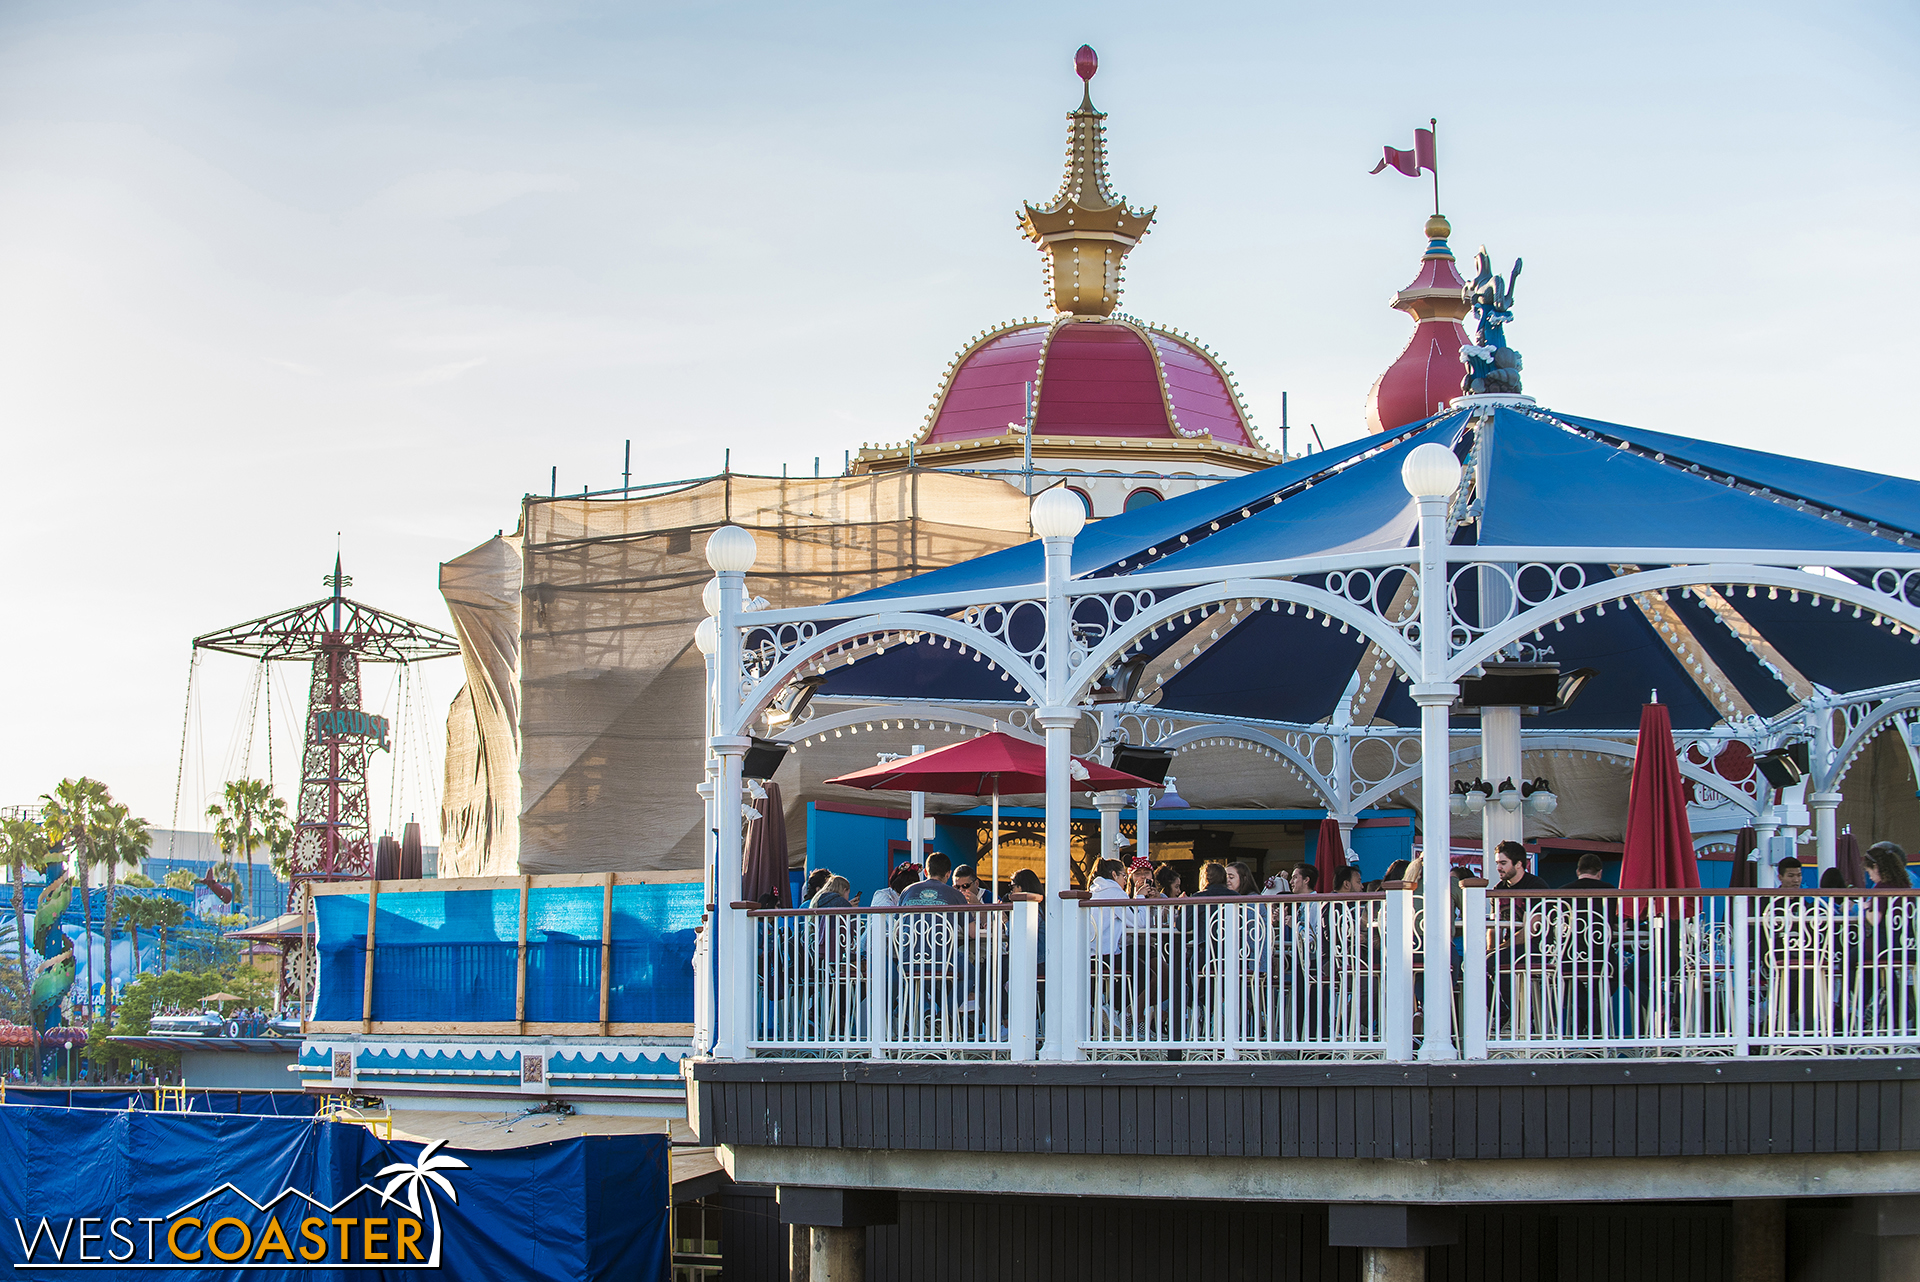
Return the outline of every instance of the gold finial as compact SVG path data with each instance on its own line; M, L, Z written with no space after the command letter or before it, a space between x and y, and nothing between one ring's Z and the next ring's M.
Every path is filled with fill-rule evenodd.
M1451 227L1449 221L1442 215L1437 213L1429 217L1425 226L1425 233L1430 241L1437 240L1445 240L1451 235Z
M1155 209L1133 210L1111 188L1106 163L1104 115L1091 104L1090 82L1097 69L1097 56L1089 45L1076 52L1075 69L1086 84L1082 104L1071 115L1066 168L1061 188L1051 204L1040 208L1027 202L1020 217L1023 233L1045 253L1048 292L1056 313L1106 317L1118 306L1123 258L1148 231Z

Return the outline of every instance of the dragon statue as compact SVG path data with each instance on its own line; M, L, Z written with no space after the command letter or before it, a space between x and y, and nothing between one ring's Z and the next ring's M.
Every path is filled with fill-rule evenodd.
M1474 280L1463 289L1463 299L1471 306L1476 324L1476 344L1465 345L1459 350L1469 370L1461 385L1463 394L1518 395L1521 391L1522 355L1507 345L1503 327L1513 319L1512 303L1523 260L1517 259L1506 281L1493 273L1487 249L1483 245L1476 256Z
M73 945L59 929L59 923L73 897L74 886L70 875L64 873L43 887L34 914L32 941L36 951L44 958L32 982L31 1001L36 1026L44 1030L58 1026L61 1000L74 984L77 968Z

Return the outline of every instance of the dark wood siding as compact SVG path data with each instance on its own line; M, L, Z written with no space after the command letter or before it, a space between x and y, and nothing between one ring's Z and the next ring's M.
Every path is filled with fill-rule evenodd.
M1169 1202L903 1194L897 1226L868 1229L868 1282L1160 1282L1185 1278L1242 1282L1360 1282L1359 1250L1327 1246L1326 1215L1321 1207L1193 1201ZM1563 1206L1513 1207L1464 1214L1458 1246L1430 1249L1428 1282L1731 1282L1725 1203L1648 1205L1618 1210ZM740 1188L710 1201L727 1206L722 1242L725 1282L785 1282L786 1239L770 1189ZM1791 1241L1796 1258L1836 1259L1855 1242L1812 1231L1845 1223L1845 1207L1796 1225Z
M705 1142L748 1145L1128 1155L1431 1159L1568 1158L1849 1153L1920 1150L1920 1060L1641 1061L1564 1064L1397 1065L1191 1064L1020 1065L756 1062L700 1065L700 1131Z

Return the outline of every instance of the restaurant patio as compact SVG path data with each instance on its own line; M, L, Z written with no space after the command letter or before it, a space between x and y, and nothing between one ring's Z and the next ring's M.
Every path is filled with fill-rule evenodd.
M696 1050L713 1058L1110 1059L1411 1059L1906 1054L1920 1047L1920 968L1904 860L1875 862L1875 887L1772 888L1771 865L1787 833L1810 833L1819 870L1839 863L1836 816L1848 768L1883 731L1909 739L1920 699L1920 484L1556 414L1518 397L1469 397L1441 417L1087 526L1079 499L1058 488L1034 500L1035 542L817 608L749 610L752 535L726 526L709 541L717 610L700 641L709 658L710 932L704 934ZM1046 877L1042 896L965 907L766 910L741 895L744 781L814 735L874 723L1006 731L1044 744ZM1122 747L1170 748L1233 741L1310 783L1339 827L1400 789L1418 788L1421 848L1416 877L1346 893L1135 898L1106 865L1073 866L1068 831L1074 777ZM1553 797L1524 767L1556 750L1639 758L1621 886L1506 889L1492 883L1494 849ZM1747 817L1757 858L1732 888L1701 890L1678 793L1681 778ZM1479 876L1454 876L1452 823L1472 813L1483 831ZM1118 852L1122 796L1096 792L1102 860Z

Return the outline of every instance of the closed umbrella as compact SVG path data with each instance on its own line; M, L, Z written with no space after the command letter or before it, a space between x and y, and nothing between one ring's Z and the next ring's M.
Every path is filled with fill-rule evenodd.
M1700 883L1696 856L1686 813L1686 795L1676 758L1669 712L1665 705L1654 702L1643 705L1637 747L1632 771L1620 886L1622 890L1699 888Z
M965 741L849 773L825 782L868 790L916 791L992 798L992 878L998 892L998 813L1000 795L1043 792L1046 784L1045 747L996 730ZM1069 789L1073 791L1114 791L1156 787L1152 782L1075 756L1070 761Z
M1338 880L1347 863L1339 824L1330 815L1321 821L1318 831L1315 864L1316 873L1315 888L1318 893L1332 893L1338 889Z
M1757 876L1758 866L1752 857L1757 847L1757 835L1755 829L1749 826L1741 829L1736 836L1729 882L1730 888L1756 888L1758 884Z
M1866 883L1864 861L1858 840L1848 829L1836 838L1836 866L1845 878L1849 887L1864 887Z
M776 907L791 908L786 824L780 786L770 781L764 784L765 796L756 815L747 825L743 855L743 898L756 904L769 890L777 894Z

